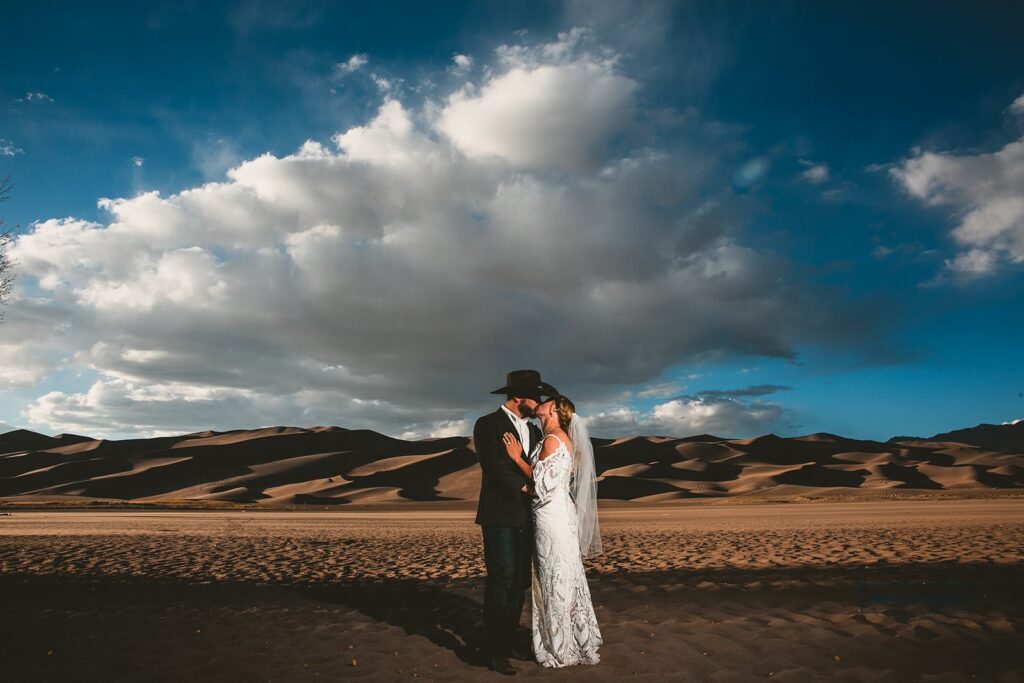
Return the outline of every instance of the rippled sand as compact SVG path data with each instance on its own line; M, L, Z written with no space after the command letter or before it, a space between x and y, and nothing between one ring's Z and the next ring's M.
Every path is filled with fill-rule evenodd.
M442 680L489 679L476 654L483 576L480 536L469 511L434 511L428 506L415 511L297 513L251 512L18 512L0 518L0 585L7 610L0 632L18 680L321 680L338 677L388 681L412 677ZM610 508L601 511L606 553L587 565L605 643L600 667L555 672L518 662L520 676L617 680L626 675L661 680L670 674L681 680L880 680L1024 680L1015 645L1024 633L1024 500L961 501Z

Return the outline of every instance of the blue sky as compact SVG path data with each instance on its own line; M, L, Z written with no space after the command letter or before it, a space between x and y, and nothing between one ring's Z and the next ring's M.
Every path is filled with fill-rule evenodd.
M1022 287L1024 280L1024 50L1018 37L1024 11L1012 3L647 3L624 9L620 3L195 3L101 4L86 11L41 1L7 9L7 62L0 85L0 172L15 185L0 214L16 232L19 279L2 334L0 420L9 425L117 436L280 424L366 426L403 436L465 433L509 368L533 365L581 404L602 433L800 434L821 431L878 439L1024 418Z

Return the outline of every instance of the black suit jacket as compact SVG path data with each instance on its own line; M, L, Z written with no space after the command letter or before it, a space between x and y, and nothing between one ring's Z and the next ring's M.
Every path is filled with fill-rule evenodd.
M509 527L520 527L532 524L530 510L530 496L520 489L530 481L508 456L501 438L507 431L519 437L511 418L500 408L493 413L480 417L474 425L474 442L478 460L482 470L481 487L476 518L476 524ZM529 427L530 443L524 445L524 457L530 453L531 447L537 443L542 435L540 429L531 423Z

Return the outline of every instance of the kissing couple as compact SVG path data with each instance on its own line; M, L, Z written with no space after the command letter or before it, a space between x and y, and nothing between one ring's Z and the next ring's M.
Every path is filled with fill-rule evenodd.
M508 373L506 385L490 393L504 395L506 401L494 412L479 418L474 426L474 441L482 475L476 523L482 528L486 577L484 604L485 641L489 668L505 675L516 674L508 659L533 660L548 668L599 663L598 649L602 642L582 561L602 552L596 504L596 471L592 444L583 418L575 414L575 405L533 370L519 370ZM532 585L532 657L516 637L526 594ZM529 422L530 417L539 420L540 428Z

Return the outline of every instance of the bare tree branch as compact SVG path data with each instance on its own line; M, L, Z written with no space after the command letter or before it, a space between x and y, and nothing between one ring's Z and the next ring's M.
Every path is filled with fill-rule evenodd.
M6 305L13 290L15 275L13 268L14 262L10 259L8 250L13 240L12 234L6 229L4 220L0 217L0 304ZM0 180L0 202L6 201L12 186L9 175ZM0 310L0 323L4 322L5 318L4 313Z

